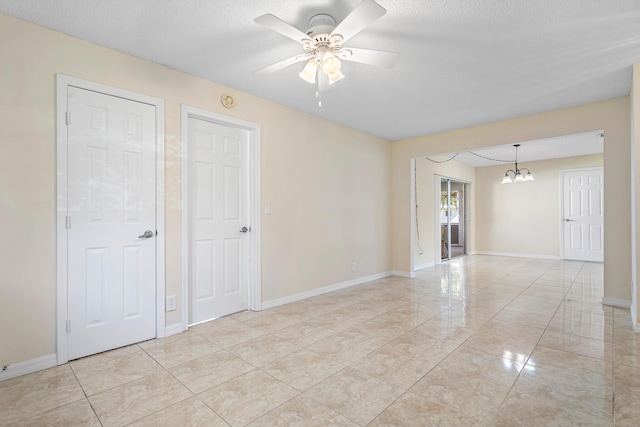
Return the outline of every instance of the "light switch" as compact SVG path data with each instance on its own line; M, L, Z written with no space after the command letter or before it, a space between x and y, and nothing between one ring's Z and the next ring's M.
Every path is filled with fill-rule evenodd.
M166 297L166 312L175 311L177 307L177 302L176 297L175 295L171 295Z
M267 215L269 215L271 212L270 204L265 204L264 207L264 213Z

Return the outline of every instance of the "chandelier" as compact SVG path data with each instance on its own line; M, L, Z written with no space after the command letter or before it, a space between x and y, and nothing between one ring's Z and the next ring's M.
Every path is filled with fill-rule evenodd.
M513 144L516 150L515 163L515 169L508 169L505 174L502 180L502 184L526 182L529 181L534 181L534 177L528 168L524 168L520 169L518 167L517 156L518 148L521 144ZM522 174L526 171L525 175Z

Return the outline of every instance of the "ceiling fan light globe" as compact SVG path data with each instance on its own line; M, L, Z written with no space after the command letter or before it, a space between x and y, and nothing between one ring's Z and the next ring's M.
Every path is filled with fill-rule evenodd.
M515 177L513 182L520 183L524 181L524 178L521 173L518 173Z
M331 52L326 52L323 56L322 62L323 62L322 68L324 72L328 75L332 75L338 73L341 68L341 61Z
M317 64L315 60L311 58L307 63L303 69L299 74L300 78L309 83L314 84L316 81L317 68Z
M534 181L534 179L533 175L529 172L525 175L524 180L525 182Z
M344 78L345 76L339 69L336 73L330 74L328 75L329 83L330 84L332 84Z
M502 184L509 184L513 182L509 175L507 174L506 173L502 180Z

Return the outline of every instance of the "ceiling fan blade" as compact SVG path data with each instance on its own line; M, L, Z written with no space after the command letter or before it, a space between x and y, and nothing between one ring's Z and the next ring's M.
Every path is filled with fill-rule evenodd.
M270 74L285 68L299 62L307 61L310 57L310 56L302 54L304 55L297 55L293 57L283 60L261 69L255 72L256 74L263 75Z
M343 42L345 42L367 27L369 25L384 15L387 11L373 0L363 0L332 32L331 35L338 34L343 37Z
M254 19L255 22L260 24L291 39L300 43L305 39L309 39L308 35L294 27L271 14L266 14Z
M394 66L399 57L399 53L374 50L355 48L345 48L336 53L337 57L344 60L382 67L390 68Z

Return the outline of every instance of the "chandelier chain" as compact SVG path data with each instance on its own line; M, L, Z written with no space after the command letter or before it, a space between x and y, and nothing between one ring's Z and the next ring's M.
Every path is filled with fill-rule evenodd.
M511 160L506 160L493 158L481 155L471 151L466 152L477 157L483 158L483 159L497 162L508 163L513 163L517 161L517 159ZM460 153L459 152L454 154L449 158L441 161L434 160L428 157L425 157L425 159L430 161L430 162L439 164L448 162L455 159Z
M428 157L425 157L425 159L433 163L437 163L439 164L448 162L454 159L461 153L455 153L453 156L448 159L441 161L434 160Z
M492 158L488 157L470 151L467 152L473 155L484 159L493 161L498 162L509 163L513 163L517 161L517 159L513 160L505 160Z

